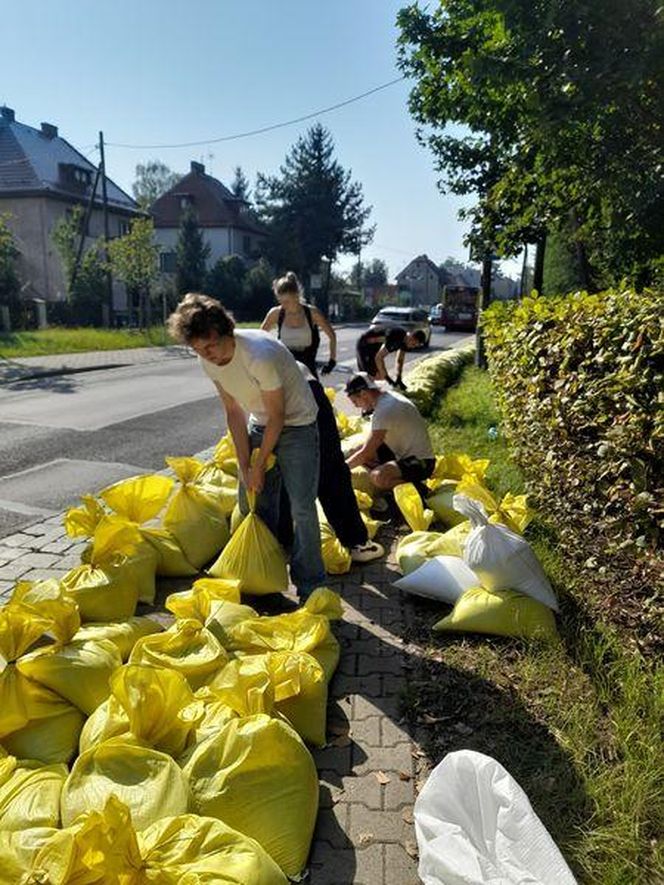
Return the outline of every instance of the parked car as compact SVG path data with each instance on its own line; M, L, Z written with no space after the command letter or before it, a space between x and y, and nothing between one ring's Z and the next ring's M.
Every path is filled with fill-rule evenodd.
M423 331L427 337L424 347L428 347L431 339L431 326L428 313L425 309L393 306L388 306L380 309L371 322L370 328L379 327L385 328L400 327L410 332Z

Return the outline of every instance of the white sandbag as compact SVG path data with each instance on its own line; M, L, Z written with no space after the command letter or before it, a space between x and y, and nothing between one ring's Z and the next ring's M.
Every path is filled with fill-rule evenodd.
M467 538L464 549L464 561L477 575L485 588L492 591L509 589L525 594L543 603L553 610L558 612L558 604L551 586L533 550L525 539L501 524L490 524L483 504L464 495L455 495L453 500L455 509L469 518L473 528Z
M418 871L424 885L553 885L575 885L575 879L550 835L532 808L526 794L505 769L493 758L472 750L462 750L448 754L431 773L415 803L414 820L420 860Z
M395 586L405 592L444 602L453 605L465 590L475 587L480 586L481 582L479 578L460 557L444 555L440 555L431 559L412 572L395 582Z

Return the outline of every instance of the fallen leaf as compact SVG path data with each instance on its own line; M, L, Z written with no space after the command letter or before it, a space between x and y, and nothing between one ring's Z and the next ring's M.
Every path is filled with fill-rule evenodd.
M411 775L406 772L400 770L399 775L399 779L402 781L410 781L411 779Z
M375 773L376 780L381 784L385 785L391 782L391 778L386 775L383 771L379 771Z
M364 833L359 833L357 840L359 845L363 845L370 844L374 839L374 834L369 832Z
M409 856L417 860L418 855L418 851L417 844L414 840L405 840L404 847Z
M422 750L418 749L414 749L411 751L411 755L415 758L421 758L426 756L426 755Z
M402 818L406 823L410 824L414 823L413 813L411 809L405 809L402 814Z

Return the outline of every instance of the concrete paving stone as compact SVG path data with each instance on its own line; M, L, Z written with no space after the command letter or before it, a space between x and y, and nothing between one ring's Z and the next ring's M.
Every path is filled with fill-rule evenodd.
M44 522L38 522L22 528L22 533L38 537L53 534L57 532L63 533L64 529L62 525L56 526L52 524L47 524Z
M81 556L79 551L75 552L69 551L63 556L61 556L56 564L59 569L69 570L78 567L81 563Z
M344 675L352 677L356 676L357 668L357 655L353 654L351 649L343 650L335 674Z
M356 721L351 721L350 726L352 739L366 749L381 746L380 721L380 716L376 716Z
M74 545L74 541L67 536L63 537L47 543L41 548L41 552L46 553L62 554L71 549Z
M16 547L23 547L28 549L32 549L32 545L34 541L34 537L25 533L19 532L2 538L2 542L3 546Z
M13 590L14 585L13 581L0 580L0 596L5 600L10 596Z
M384 645L382 641L375 637L360 639L352 639L344 637L344 648L357 655L375 656L379 656L382 652Z
M0 580L5 581L14 581L24 576L27 572L31 570L32 566L30 562L26 562L25 559L27 554L7 563L0 568Z
M404 688L404 677L403 672L398 677L393 674L388 674L381 676L382 689L381 694L382 697L396 696L399 697L403 694Z
M348 833L351 843L356 846L366 839L367 843L371 834L373 843L392 843L403 844L407 838L412 837L413 827L405 822L400 811L389 812L373 810L359 804L349 806L350 823Z
M19 561L28 563L30 567L34 569L39 568L47 568L57 563L59 559L58 555L39 552L29 552ZM19 560L15 560L17 563Z
M358 776L373 771L394 772L397 778L400 771L410 772L412 764L411 746L408 742L388 748L373 748L367 758L363 761L359 761L353 765L353 771Z
M383 788L376 778L374 772L358 777L352 775L344 776L339 786L331 788L333 797L337 797L339 802L344 802L348 804L362 804L371 809L380 810L382 806L382 792ZM325 773L321 773L322 778Z
M66 575L68 570L64 569L51 567L47 569L32 569L21 576L21 580L34 581L32 582L54 579L58 580L62 578Z
M351 846L340 850L325 842L314 844L310 862L310 877L307 881L314 885L383 885L383 846L373 845L356 852ZM359 879L360 874L363 878Z
M339 803L331 808L319 810L314 833L314 842L325 841L338 850L349 846L348 830L350 805Z
M413 772L411 770L404 772L411 775L411 779L407 781L402 780L398 775L393 773L387 776L391 778L389 783L383 786L382 799L382 810L387 811L401 811L410 808L414 805L415 798L415 792Z
M410 856L403 846L389 844L385 846L385 872L384 885L420 885L421 880L417 874L417 860ZM414 834L409 842L414 842Z
M318 769L324 769L334 771L340 776L344 776L350 773L352 769L352 745L344 747L336 747L332 745L321 749L317 749L313 751L313 757Z
M0 562L5 563L13 561L24 554L25 552L22 548L18 547L0 546Z
M394 721L398 722L402 714L400 696L396 695L392 695L378 699L376 698L366 697L360 693L354 693L352 697L351 712L351 722L361 720L370 716L383 715L388 717Z
M342 674L335 678L331 686L331 693L332 697L337 698L350 694L359 693L371 697L381 697L383 693L383 689L380 676L376 674L359 678L354 676L348 676Z
M356 862L357 866L355 872L354 885L376 885L385 881L384 849L384 845L369 845L357 849L356 856Z
M392 655L357 655L357 676L365 676L376 673L398 677L402 677L404 672L402 657L399 652L393 651Z
M386 717L381 717L380 722L380 746L385 747L392 747L402 743L412 741L404 725L394 721Z

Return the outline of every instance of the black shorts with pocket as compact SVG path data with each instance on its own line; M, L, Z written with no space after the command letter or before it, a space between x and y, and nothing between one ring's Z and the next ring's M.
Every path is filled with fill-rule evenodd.
M405 482L411 482L415 483L422 482L431 476L435 467L435 459L421 459L411 456L401 459L397 459L393 451L385 443L381 443L377 450L377 456L380 463L386 463L391 461L395 461Z

